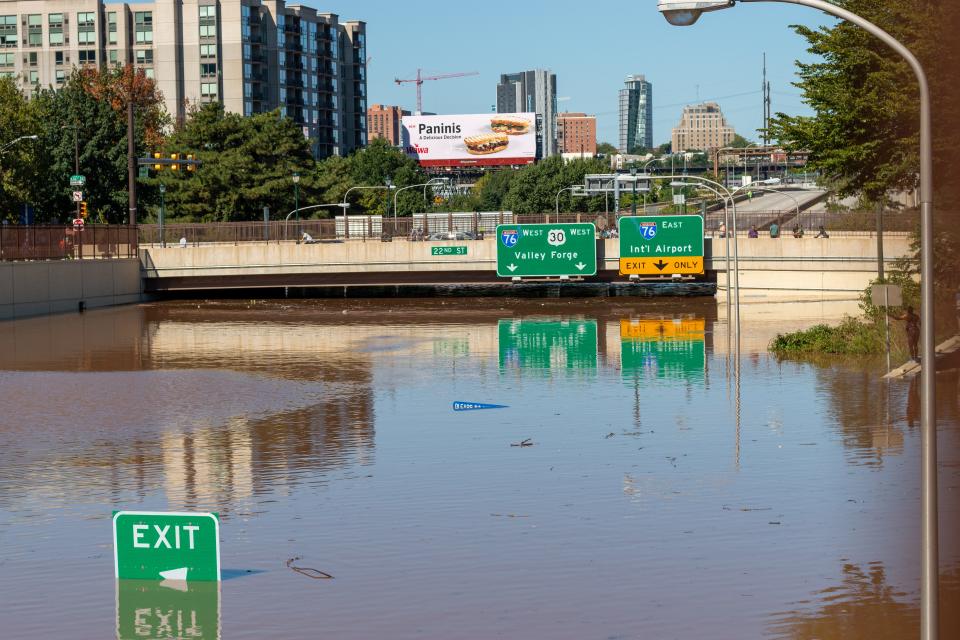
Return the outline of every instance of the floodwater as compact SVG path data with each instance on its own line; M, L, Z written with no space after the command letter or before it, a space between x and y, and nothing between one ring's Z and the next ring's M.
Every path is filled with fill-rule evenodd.
M774 333L856 310L842 305L753 305L745 309L739 373L723 319L713 301L658 302L619 300L248 301L174 302L0 323L0 635L11 638L495 638L871 638L917 637L919 624L919 437L916 383L882 381L883 362L779 362L764 350ZM219 512L224 581L179 587L114 581L110 514L117 509ZM938 374L943 638L960 637L960 382L955 371ZM508 408L454 412L454 401L506 404Z

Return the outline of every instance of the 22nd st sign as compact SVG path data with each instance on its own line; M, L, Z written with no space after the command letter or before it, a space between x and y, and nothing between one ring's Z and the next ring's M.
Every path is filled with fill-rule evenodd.
M497 274L501 277L535 277L590 276L595 275L597 270L595 226L591 223L575 223L571 224L519 224L498 226L496 234L497 250Z

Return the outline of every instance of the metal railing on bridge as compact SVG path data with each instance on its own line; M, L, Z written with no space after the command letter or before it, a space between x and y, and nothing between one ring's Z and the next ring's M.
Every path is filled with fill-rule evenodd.
M215 243L237 244L255 242L281 243L285 242L402 241L479 240L493 233L499 224L576 223L596 223L599 231L616 228L619 217L631 215L628 211L606 213L514 214L510 212L474 212L419 214L395 218L378 216L355 216L299 221L194 223L165 224L161 239L159 224L139 225L139 245L146 246ZM846 236L870 236L877 232L874 214L831 213L801 211L799 221L806 234L816 234L821 224L828 233ZM760 235L768 236L772 224L778 224L781 236L792 234L792 227L799 223L794 211L738 213L738 236L747 236L754 226ZM894 233L912 231L917 217L903 212L884 216L885 231ZM705 235L719 237L724 215L722 210L709 212L705 218Z
M70 225L6 225L0 225L0 261L137 258L138 242L136 227L127 225L85 225L81 228Z

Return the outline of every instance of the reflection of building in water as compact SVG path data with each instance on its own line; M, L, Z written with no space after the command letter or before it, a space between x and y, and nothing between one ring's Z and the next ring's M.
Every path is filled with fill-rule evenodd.
M280 413L253 420L238 416L222 426L167 432L162 437L164 484L171 507L215 509L228 512L258 494L287 495L307 472L317 474L342 466L367 462L374 445L374 417L372 391L369 386L357 388L345 386L307 408Z

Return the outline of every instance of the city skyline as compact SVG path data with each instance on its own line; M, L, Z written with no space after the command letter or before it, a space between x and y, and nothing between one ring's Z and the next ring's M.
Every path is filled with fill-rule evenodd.
M558 111L582 112L597 116L598 141L618 144L618 93L627 74L642 73L656 88L653 125L655 146L667 142L685 106L706 101L718 102L736 132L756 141L763 118L761 82L763 52L767 52L768 76L773 88L773 113L812 114L802 103L800 92L789 83L795 80L795 59L813 60L805 50L805 42L788 27L793 23L815 27L829 22L829 18L799 7L773 5L712 14L691 30L669 26L657 11L655 1L600 0L591 5L591 16L616 15L616 19L597 23L599 28L584 32L577 21L570 20L570 9L580 8L579 2L534 0L520 4L493 0L476 9L467 5L421 0L415 13L407 7L380 0L312 0L303 4L367 23L369 64L368 75L369 101L415 110L415 90L411 85L396 86L394 77L414 77L418 67L430 74L477 71L480 75L426 83L423 88L424 109L436 113L483 113L495 110L496 87L501 74L524 69L548 69L557 76ZM488 43L465 48L464 33L486 33L495 28L499 35ZM509 22L496 19L503 9L511 14ZM450 25L470 25L468 31ZM637 42L638 25L644 40ZM536 34L551 33L549 40Z

